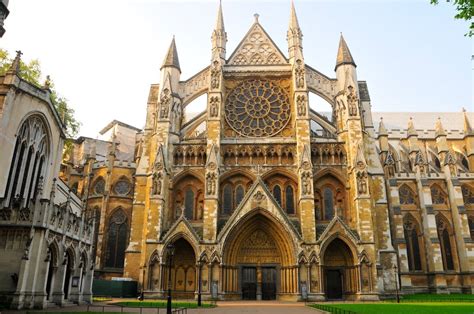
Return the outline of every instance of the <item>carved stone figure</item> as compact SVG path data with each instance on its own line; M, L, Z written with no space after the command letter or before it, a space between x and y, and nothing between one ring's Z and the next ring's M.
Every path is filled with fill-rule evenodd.
M218 89L220 85L221 70L217 61L214 61L213 64L211 71L211 89Z
M168 89L164 89L161 96L160 101L160 109L161 107L160 114L160 118L164 119L168 118L170 103L171 103L171 99L170 90Z
M357 173L357 183L358 191L359 195L366 194L367 194L367 173L364 171L360 171L358 172Z
M162 174L160 173L156 173L153 175L152 194L155 195L161 195L162 187Z
M210 98L210 116L212 117L216 117L218 116L219 104L219 98L216 96L214 96Z
M299 116L303 116L306 115L306 97L303 95L298 95L296 100L297 106L297 111Z
M348 93L347 98L349 115L352 116L357 116L358 106L359 102L355 90L352 86L349 86L348 89Z
M312 177L310 172L308 171L301 173L302 183L302 194L305 195L310 195L311 193L311 183Z
M212 172L209 172L206 176L206 191L207 195L214 195L216 191L216 173Z
M299 88L304 88L305 84L305 71L303 63L299 58L296 62L295 75L295 79L296 87Z

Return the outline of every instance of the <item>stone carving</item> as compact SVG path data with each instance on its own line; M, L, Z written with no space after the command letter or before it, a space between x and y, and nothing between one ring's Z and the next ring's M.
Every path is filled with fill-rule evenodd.
M274 262L280 262L280 258L278 250L273 238L272 238L264 231L260 229L257 229L247 238L242 243L239 250L239 262L265 263Z
M219 103L219 97L215 96L211 97L210 97L209 103L210 101L210 117L217 117L218 115L220 101Z
M217 176L215 172L208 172L206 176L206 194L209 195L215 195L216 189L216 180Z
M302 60L298 59L296 62L296 66L294 71L295 77L295 84L297 88L304 88L305 84L305 69Z
M279 51L274 45L270 38L265 34L261 26L257 23L250 31L248 36L243 40L241 45L236 49L235 56L229 60L229 64L234 65L251 65L274 64L285 64L286 61Z
M350 116L357 116L359 101L355 90L352 86L348 86L348 93L347 97L348 107L348 111Z
M301 174L302 190L302 194L305 195L311 195L311 184L312 176L310 171L305 171Z
M367 179L368 179L366 171L358 171L356 174L357 186L359 195L367 194Z
M160 108L161 106L160 114L160 118L164 119L168 118L170 104L171 102L171 95L170 90L166 88L166 89L163 90L160 100Z
M299 116L301 117L306 115L306 97L303 95L298 95L296 99L297 107L297 111Z
M257 193L255 193L253 197L256 202L259 203L263 201L266 197L261 191L257 191Z
M162 189L162 179L163 177L161 172L157 173L153 174L152 195L161 195Z
M211 79L210 86L211 84L211 89L218 89L220 85L221 74L221 70L218 62L214 60L213 65L211 71Z

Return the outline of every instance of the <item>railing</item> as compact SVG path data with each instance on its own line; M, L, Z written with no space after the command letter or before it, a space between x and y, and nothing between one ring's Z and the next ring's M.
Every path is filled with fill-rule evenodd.
M126 313L155 314L166 313L167 308L159 307L151 307L133 306L111 305L87 305L87 312L100 312L104 313L111 312L115 312L119 309L120 313ZM182 314L187 314L187 308L173 308L171 313Z
M309 306L314 308L318 309L334 314L357 314L357 312L352 311L343 309L336 307L328 305L322 304L312 303L314 304L309 304Z

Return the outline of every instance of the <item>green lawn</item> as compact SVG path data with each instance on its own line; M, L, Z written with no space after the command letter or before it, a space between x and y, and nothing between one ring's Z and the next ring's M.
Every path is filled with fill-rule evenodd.
M136 307L159 308L166 308L168 302L164 301L127 301L123 302L111 303L115 305L127 307ZM197 308L197 301L183 302L179 301L177 302L173 302L172 305L173 308ZM215 307L215 305L207 302L202 302L202 308L210 308Z
M439 301L442 302L444 301L451 302L449 301L460 302L464 301L469 302L474 302L474 295L470 294L412 294L410 295L403 295L401 298L402 301L430 301L435 302Z
M474 314L474 304L460 303L436 302L424 302L422 303L399 303L401 304L393 303L367 303L345 304L326 304L329 306L340 309L347 310L362 314L397 314L401 313L410 314L420 314L424 313L433 314Z

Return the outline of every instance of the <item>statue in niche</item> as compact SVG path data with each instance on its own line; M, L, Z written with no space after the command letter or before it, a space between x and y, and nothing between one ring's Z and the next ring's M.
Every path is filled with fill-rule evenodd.
M364 171L359 171L361 172L357 172L357 185L359 194L367 194L367 173Z
M357 116L358 98L355 91L355 90L352 86L348 86L348 93L347 98L349 115L352 116Z
M298 59L296 62L295 75L295 83L297 88L304 88L305 83L305 71L304 66L302 60Z
M153 175L152 194L155 195L161 195L162 187L162 174L160 173L156 173Z
M166 88L166 89L163 90L160 100L160 104L161 108L160 115L161 118L168 118L169 108L171 101L171 99L170 90Z
M301 176L302 180L302 189L303 195L310 195L311 193L311 176L310 172L303 172Z
M207 195L213 195L215 194L216 186L216 182L215 184L216 178L216 174L213 172L211 172L206 175L206 191Z
M299 116L304 116L306 113L306 100L304 95L299 95L296 100L297 106L297 111Z
M210 98L210 116L213 117L217 117L218 115L219 102L219 98L215 96Z
M221 71L219 65L220 64L216 61L214 61L213 64L211 71L211 89L218 89L220 84L220 79Z

